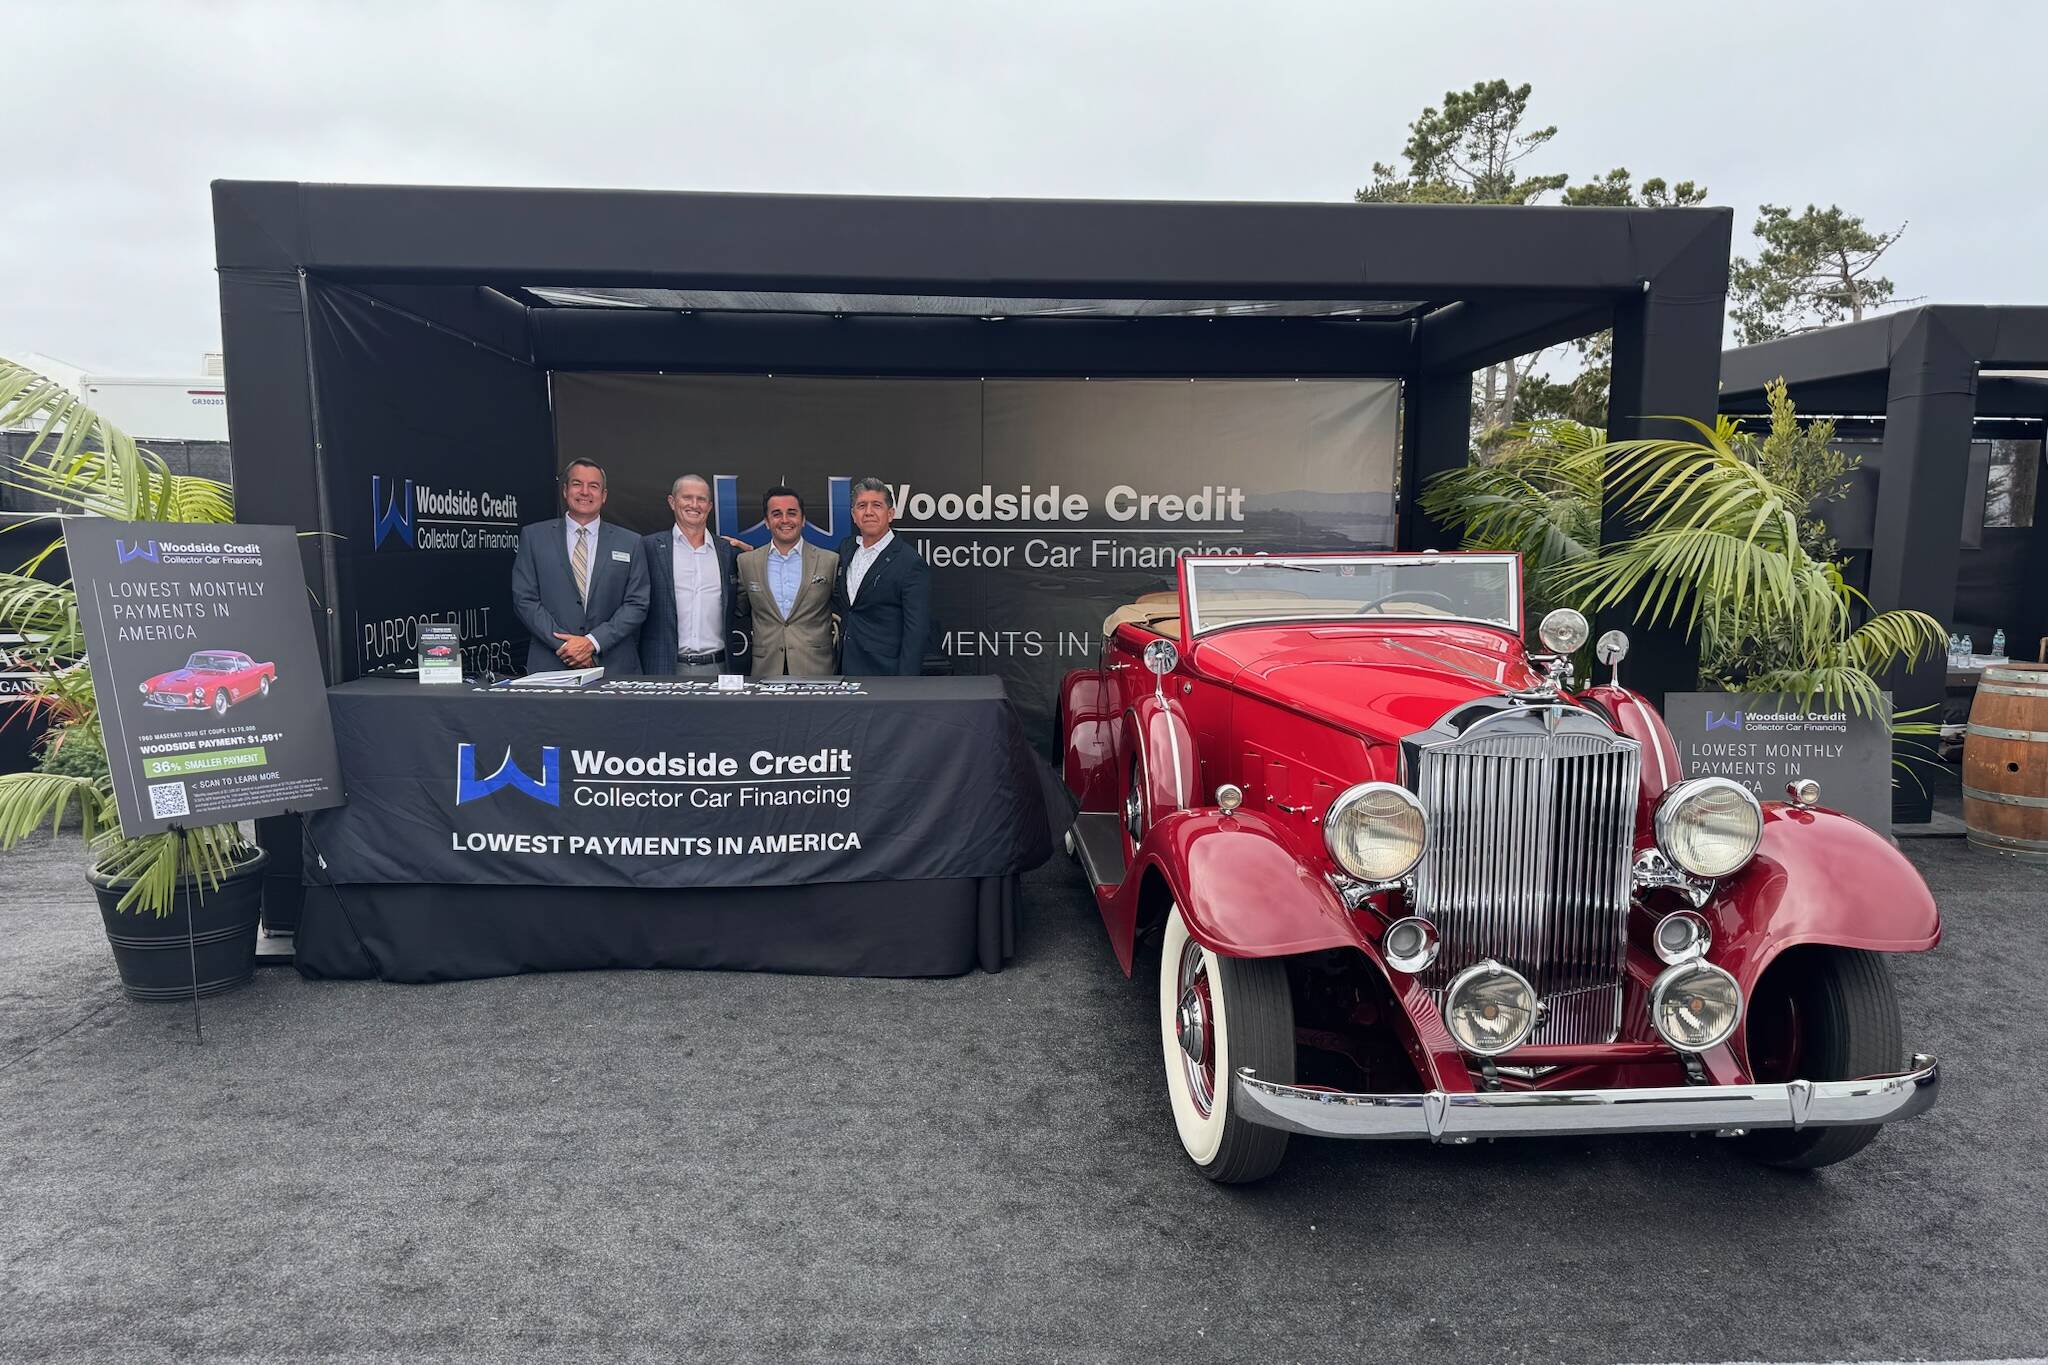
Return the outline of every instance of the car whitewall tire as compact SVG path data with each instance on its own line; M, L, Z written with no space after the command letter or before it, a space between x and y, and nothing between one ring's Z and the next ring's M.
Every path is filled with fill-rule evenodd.
M1224 958L1191 939L1178 905L1169 910L1159 966L1159 1027L1169 1100L1180 1144L1206 1177L1224 1183L1250 1182L1271 1173L1284 1157L1288 1134L1252 1124L1234 1112L1231 1078L1239 1067L1251 1066L1264 1079L1292 1085L1295 1077L1291 996L1284 965L1275 960Z

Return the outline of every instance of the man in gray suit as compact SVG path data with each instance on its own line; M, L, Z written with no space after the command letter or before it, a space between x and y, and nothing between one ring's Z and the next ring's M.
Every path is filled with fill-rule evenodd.
M763 517L771 536L770 544L738 555L739 579L751 609L753 625L753 677L822 676L834 673L834 643L832 633L832 593L838 567L838 555L811 544L804 536L805 515L800 495L788 486L775 486L763 496Z
M577 459L563 469L561 487L565 516L522 527L518 556L513 567L512 594L514 610L531 635L526 666L529 672L602 665L610 675L640 674L638 634L649 607L649 578L639 535L599 518L608 494L605 471L591 460Z

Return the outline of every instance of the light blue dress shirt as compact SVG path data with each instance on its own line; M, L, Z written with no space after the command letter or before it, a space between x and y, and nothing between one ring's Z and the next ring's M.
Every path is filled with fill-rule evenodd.
M800 542L785 554L771 543L768 561L768 584L773 598L782 616L786 619L790 616L802 584L802 544Z

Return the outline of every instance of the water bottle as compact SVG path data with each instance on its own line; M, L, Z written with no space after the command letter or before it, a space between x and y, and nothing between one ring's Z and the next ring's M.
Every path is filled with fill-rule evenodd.
M2006 636L2001 627L1995 631L1991 647L1991 653L1994 658L2004 659L2006 651Z
M1947 662L1952 668L1959 665L1960 637L1952 631L1947 640Z
M1964 667L1968 667L1974 664L1974 641L1972 636L1966 633L1961 638L1961 659Z

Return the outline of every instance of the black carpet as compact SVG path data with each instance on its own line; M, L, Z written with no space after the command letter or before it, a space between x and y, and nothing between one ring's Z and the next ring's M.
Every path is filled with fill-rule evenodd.
M1148 992L1119 975L1078 875L1058 861L1030 880L1011 970L929 982L697 973L553 975L435 986L310 983L279 969L204 1007L205 1046L194 1046L190 1008L123 1001L72 848L0 858L0 1360L1447 1361L1789 1360L2014 1357L2048 1353L2048 1177L2040 1070L2048 1051L2048 875L1938 839L1907 843L1950 917L1942 949L1896 965L1911 1044L1943 1055L1943 1105L1846 1164L1811 1176L1760 1170L1712 1139L1549 1140L1457 1148L1298 1142L1279 1177L1250 1189L1213 1188L1179 1154L1164 1102Z

